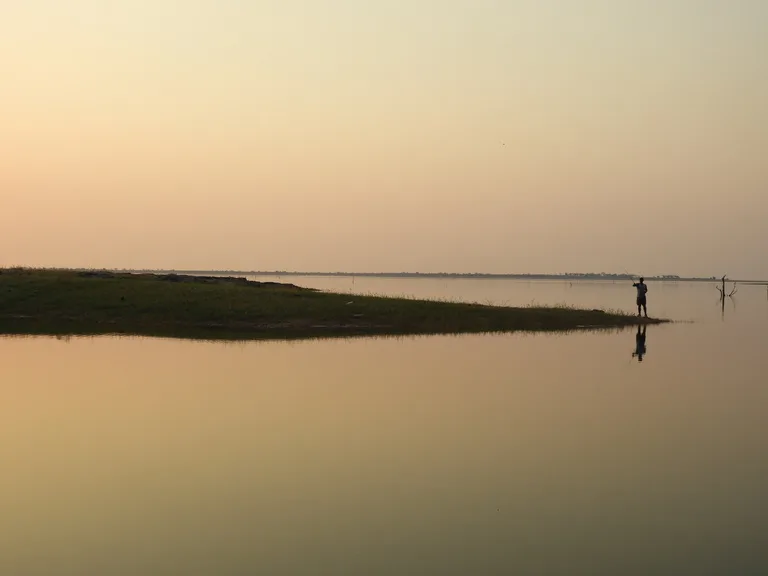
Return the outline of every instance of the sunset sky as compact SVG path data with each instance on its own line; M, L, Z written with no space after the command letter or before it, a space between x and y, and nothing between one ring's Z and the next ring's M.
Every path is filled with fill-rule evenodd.
M764 0L377 0L0 0L0 265L142 268L342 271L551 272L597 271L768 278L768 3Z

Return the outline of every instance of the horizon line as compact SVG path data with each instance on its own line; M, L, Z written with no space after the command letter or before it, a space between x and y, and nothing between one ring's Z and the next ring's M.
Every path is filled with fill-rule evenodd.
M626 279L641 278L658 281L723 281L737 283L768 284L768 280L758 279L732 279L727 276L682 276L675 274L642 275L625 272L562 272L558 273L480 272L420 272L416 271L386 272L313 271L281 270L252 270L195 268L177 269L171 268L65 267L0 266L0 270L4 269L57 270L80 271L101 271L140 273L197 274L201 273L251 275L256 276L342 276L346 277L363 276L388 277L470 277L493 278L522 278L545 279L552 278L563 279L576 278L599 279Z
M624 272L617 273L607 272L574 272L552 273L516 273L464 272L420 272L416 271L388 272L312 271L211 269L202 268L198 269L142 268L112 268L112 271L154 273L173 273L184 274L199 273L234 274L260 276L341 276L348 277L361 276L390 277L472 277L495 278L551 278L566 279L570 278L613 279L630 279L642 277L647 280L680 281L722 281L723 277L711 276L682 276L674 274L641 275ZM768 280L750 279L732 279L725 276L726 282L739 283L768 283ZM71 268L71 270L94 270L90 268Z

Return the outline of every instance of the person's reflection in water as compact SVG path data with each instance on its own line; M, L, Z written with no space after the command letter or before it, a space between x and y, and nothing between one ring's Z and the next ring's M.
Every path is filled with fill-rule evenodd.
M643 357L646 353L646 325L638 326L636 337L636 347L634 352L632 353L632 357L637 357L639 362L642 362Z

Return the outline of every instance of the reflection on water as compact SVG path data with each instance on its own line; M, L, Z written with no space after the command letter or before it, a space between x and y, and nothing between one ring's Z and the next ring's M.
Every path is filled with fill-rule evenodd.
M728 300L731 304L731 308L734 313L736 312L736 300L735 296L727 296L719 298L718 302L720 306L721 310L721 319L725 322L725 318L726 300Z
M227 343L129 338L0 338L3 366L0 411L0 574L113 575L154 574L441 574L645 575L650 574L768 574L764 544L768 513L768 461L765 457L768 356L765 351L762 289L753 300L745 289L735 322L699 322L595 333L487 335ZM702 314L712 313L711 292L702 293ZM630 336L635 340L633 357L627 357ZM653 356L645 356L649 331Z
M637 357L638 362L642 362L644 356L646 352L646 341L647 325L638 326L635 338L635 350L632 354L633 357Z

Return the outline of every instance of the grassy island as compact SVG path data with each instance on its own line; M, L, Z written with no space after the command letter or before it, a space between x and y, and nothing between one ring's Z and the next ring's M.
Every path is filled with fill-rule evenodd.
M330 293L283 283L247 281L241 278L168 274L139 274L96 271L43 270L15 268L0 270L0 334L86 335L115 334L222 339L289 338L326 336L431 334L446 333L571 330L589 328L617 328L644 323L661 323L658 319L642 320L629 314L555 307L529 307L521 308L400 298Z

